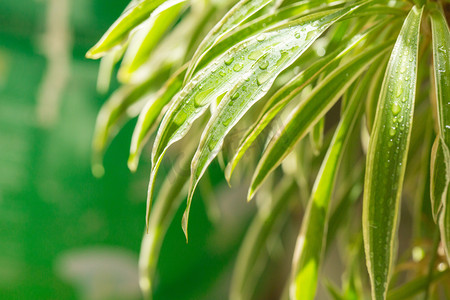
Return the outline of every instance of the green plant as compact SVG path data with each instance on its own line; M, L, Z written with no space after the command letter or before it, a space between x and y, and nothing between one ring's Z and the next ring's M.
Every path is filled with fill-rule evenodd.
M230 291L230 299L252 299L258 275L255 266L262 257L265 243L277 230L275 225L292 207L291 194L297 195L295 203L303 203L304 214L292 262L291 276L285 288L285 299L314 299L323 258L339 230L345 232L342 248L351 249L342 289L328 283L329 294L336 299L360 299L365 297L370 282L372 299L403 299L421 294L426 298L449 294L450 209L448 187L450 179L450 35L448 25L450 5L449 1L389 1L377 0L355 1L293 1L247 0L235 1L137 0L132 2L99 42L86 55L92 58L102 58L99 82L106 87L115 64L122 58L117 76L123 85L104 106L99 115L94 142L94 173L103 174L101 159L107 145L124 122L139 114L132 140L128 165L132 171L136 169L142 149L159 124L151 156L152 166L148 192L147 223L148 233L144 237L141 259L141 286L148 297L163 236L184 196L183 187L188 185L187 204L182 224L187 239L189 210L197 185L215 156L228 163L224 171L229 182L238 164L251 168L256 163L248 195L249 201L265 182L271 195L255 218L240 251ZM159 166L168 148L188 134L190 142L183 138L183 157L166 180L152 209L155 181ZM412 218L412 238L400 247L402 254L397 261L397 235L402 197ZM369 279L361 272L358 261L364 247ZM362 216L348 221L351 212L358 216L363 185ZM254 147L262 138L264 147ZM237 136L240 141L237 147L232 146Z

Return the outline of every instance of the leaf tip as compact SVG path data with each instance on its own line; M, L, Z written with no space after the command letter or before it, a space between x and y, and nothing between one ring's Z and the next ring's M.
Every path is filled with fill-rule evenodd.
M188 243L188 224L189 212L189 208L186 208L186 209L183 215L182 220L182 229L186 239L186 243Z
M103 164L99 162L94 162L96 163L93 163L91 170L94 177L99 178L103 177L105 173L105 170Z
M131 153L128 159L127 164L127 165L129 169L132 173L136 172L138 165L138 158L136 154L135 153Z

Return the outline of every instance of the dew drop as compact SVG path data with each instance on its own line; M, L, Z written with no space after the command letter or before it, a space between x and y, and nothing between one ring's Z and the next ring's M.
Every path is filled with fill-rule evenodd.
M223 77L227 74L225 72L221 71L220 70L219 74L222 78Z
M301 35L298 31L296 34L295 32L295 38L299 39L300 37L301 39Z
M233 100L235 100L240 96L238 92L235 92L231 97L230 99Z
M183 111L185 110L180 110L175 116L173 122L178 126L182 125L185 121L187 117L187 114Z
M237 72L241 70L242 70L242 69L244 65L242 63L238 63L234 65L233 70Z
M270 78L270 73L266 72L264 72L260 73L257 77L257 83L258 85L262 85L265 82Z
M209 150L212 151L213 151L217 143L217 140L211 140L208 145Z
M394 115L398 115L400 113L401 109L400 105L396 102L394 102L392 106L392 112Z
M394 136L396 133L396 128L395 127L391 127L389 131L390 136Z
M226 61L225 59L225 64L228 65L229 65L234 61L234 57L232 57L228 58Z
M263 34L259 35L256 39L257 39L257 41L261 42L265 40L266 38L267 37Z
M396 97L400 97L403 92L403 89L401 85L398 85L396 93Z
M306 39L304 40L308 40L312 39L312 38L316 32L317 31L311 30L313 31L309 31L306 36Z
M208 98L207 96L211 93L213 89L211 88L210 88L206 90L198 93L197 94L194 98L194 106L197 107L201 107L205 105L208 100Z
M267 69L267 68L269 65L268 61L263 61L259 66L259 68L263 70Z
M257 60L264 54L263 50L258 50L251 52L248 57L248 59L253 60Z

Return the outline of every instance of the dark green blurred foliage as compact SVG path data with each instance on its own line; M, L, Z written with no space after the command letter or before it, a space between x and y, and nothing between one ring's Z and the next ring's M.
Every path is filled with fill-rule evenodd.
M92 134L96 116L101 105L109 95L99 96L95 88L98 62L86 60L83 56L126 6L126 0L66 1L68 18L67 23L68 35L63 48L67 50L68 65L66 70L56 64L56 77L63 76L58 69L67 75L59 92L46 77L50 71L49 51L54 45L45 38L49 28L49 6L56 1L2 0L0 4L0 299L141 299L137 278L137 259L144 226L146 187L148 183L149 157L144 155L137 174L131 175L126 166L130 138L133 124L128 124L113 142L105 157L106 176L98 180L92 176L90 163ZM232 265L231 261L245 226L240 226L228 240L218 244L216 228L208 221L202 201L196 201L192 210L195 220L191 225L192 238L187 246L178 221L171 225L162 250L158 268L158 283L155 287L154 299L218 299L226 292ZM56 104L43 99L46 92L55 93ZM213 180L221 172L217 168L211 170ZM46 79L51 84L44 92ZM181 220L181 210L174 220Z

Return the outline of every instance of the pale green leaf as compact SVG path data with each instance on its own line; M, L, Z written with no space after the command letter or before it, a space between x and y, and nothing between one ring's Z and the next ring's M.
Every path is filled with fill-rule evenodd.
M360 6L356 5L327 15L311 16L299 21L295 21L269 32L275 32L275 36L285 39L266 52L257 50L249 55L249 59L256 58L249 73L244 73L235 86L225 95L215 113L211 118L203 132L200 142L191 167L191 183L188 198L188 202L183 221L183 228L187 233L187 226L191 201L197 184L207 167L221 149L225 137L231 129L254 104L267 93L277 76L290 65L332 24ZM256 38L256 43L270 39L269 34L264 33ZM243 68L243 64L236 64L239 68Z
M444 276L448 276L450 270L448 269L444 271L438 271L433 274L431 278L431 282L428 275L418 277L408 282L401 286L391 290L388 292L387 297L388 300L398 300L409 299L419 294L431 283L434 283L438 281Z
M399 208L409 144L415 97L418 56L419 33L422 13L423 9L413 7L404 23L389 61L378 104L374 125L370 139L367 159L365 179L363 214L363 232L367 266L371 281L373 300L385 299L394 257L395 238L399 219Z
M338 68L329 75L308 95L307 99L302 101L285 121L285 125L280 130L271 141L259 163L254 174L249 192L248 198L251 199L256 191L267 177L283 160L290 152L298 141L303 138L312 127L337 101L345 91L362 72L381 55L390 49L392 42L390 41L371 48L358 55L354 59Z
M211 63L209 67L202 70L189 82L177 96L162 121L154 145L152 155L152 167L149 188L148 210L150 206L154 180L160 163L165 152L170 145L179 140L185 135L191 126L192 122L205 112L211 102L224 93L228 92L226 100L222 100L221 105L234 101L234 106L242 101L242 96L239 100L230 100L234 93L230 95L229 90L236 86L241 87L248 86L248 92L253 92L252 101L248 101L240 110L240 115L264 94L271 85L278 74L301 55L323 31L340 18L361 6L355 5L341 10L311 15L307 17L287 23L267 31L255 38L251 38L236 45ZM216 155L220 146L219 140L208 141L207 149L212 148L208 152ZM259 67L263 60L267 60L273 73L268 72ZM233 124L229 123L226 130L229 130ZM224 125L223 120L219 120L220 124ZM202 165L206 165L206 161L202 161ZM194 176L198 179L198 172Z
M291 196L296 189L295 181L291 180L283 183L275 190L274 199L261 208L255 217L247 232L237 257L231 283L230 294L230 300L242 300L251 299L254 292L256 282L260 274L256 270L256 266L260 260L264 257L263 254L270 236L276 235L279 233L274 231L274 226L285 214L287 207L290 202Z
M319 155L321 149L323 145L324 131L325 122L325 118L321 118L318 122L318 123L314 125L309 135L312 148L313 151L315 155Z
M450 86L450 32L445 17L441 11L436 8L431 11L430 15L432 28L433 50L434 72L437 106L437 113L439 128L439 136L441 140L438 147L439 149L436 151L435 160L431 162L436 164L434 170L438 172L442 167L442 162L446 166L445 171L445 180L440 173L438 177L432 178L431 187L431 195L433 196L433 187L441 189L442 195L436 194L434 196L441 198L435 198L433 208L442 206L442 214L439 221L441 235L448 261L450 262L450 195L448 191L450 183ZM441 199L441 204L436 203ZM432 173L432 176L436 174Z
M126 39L132 29L148 18L153 11L167 0L138 0L131 2L120 16L102 37L98 43L87 52L86 57L96 59L105 55L109 50L118 45Z
M188 81L192 76L199 62L205 54L207 52L216 44L219 39L248 19L272 1L270 0L241 0L233 7L227 13L211 30L196 49L196 51L192 57L191 62L186 73L186 81Z
M368 35L367 34L357 35L349 42L340 47L325 57L315 63L294 77L278 91L268 100L256 122L247 130L239 144L238 148L228 165L225 174L228 181L229 181L232 173L239 162L245 153L262 132L279 112L296 96L308 85L319 76L323 72L329 72L335 69L344 55L348 53L366 39Z
M367 74L364 81L360 82L355 92L352 96L337 128L327 152L313 187L313 191L304 215L294 254L293 265L293 276L290 288L290 294L292 299L314 300L321 261L321 259L324 249L328 224L329 205L333 190L335 180L343 152L348 141L355 124L359 117L363 103L362 99L366 92L367 86L371 79L372 74Z
M387 65L389 57L386 57L381 63L382 67L378 69L373 78L373 82L370 86L367 97L367 102L365 111L366 123L367 128L370 134L373 127L378 101Z
M146 299L151 299L151 295L156 267L163 240L168 228L174 217L176 211L180 206L184 197L184 193L189 177L189 167L195 148L191 145L184 155L176 162L177 168L172 169L163 184L159 193L150 217L149 225L147 231L144 235L142 241L139 262L139 283L142 291Z
M310 13L317 13L327 11L332 11L337 8L342 7L342 5L328 6L323 8L311 10L312 8L318 5L320 1L315 1L311 3L308 1L300 1L300 2L282 9L271 14L265 15L246 24L243 24L219 40L213 46L201 59L198 64L197 69L201 69L208 63L234 45L250 37L275 26L285 23L289 20L294 19L299 19Z
M431 205L433 217L436 222L438 221L438 217L441 210L444 202L447 197L448 189L448 176L446 171L446 167L443 147L441 138L437 137L435 141L431 152L430 173L430 193Z
M128 82L130 78L131 73L135 72L138 68L146 62L163 36L174 22L185 5L187 0L169 0L153 11L149 18L139 26L139 30L134 33L131 38L125 55L118 73L119 79L123 82Z
M185 65L172 75L172 76L164 85L145 105L141 111L133 133L131 142L130 153L128 160L128 166L131 171L135 171L137 167L142 149L151 134L155 128L156 122L160 116L164 108L171 100L181 88L187 65Z
M125 122L138 115L140 110L142 109L146 101L147 97L151 97L151 95L159 84L161 84L161 79L165 78L169 70L166 68L160 70L147 80L140 84L136 85L127 85L122 87L113 93L109 99L104 103L97 117L92 146L93 147L92 162L92 169L95 176L102 176L104 171L102 165L103 155L107 147L111 141Z

